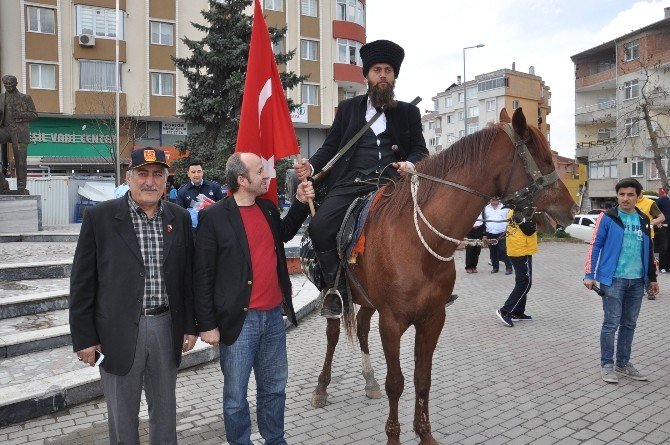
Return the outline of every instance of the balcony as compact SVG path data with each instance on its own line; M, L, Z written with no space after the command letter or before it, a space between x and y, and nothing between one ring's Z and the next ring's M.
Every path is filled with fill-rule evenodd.
M603 102L580 107L575 110L575 125L590 125L598 123L614 123L616 120L616 100L611 100L609 101Z
M576 78L575 85L576 92L594 90L599 89L603 86L613 88L615 87L615 69L613 66L612 68L595 73Z
M577 144L577 147L575 153L575 157L579 163L586 163L588 159L589 153L589 148L587 147L580 147L580 144Z
M613 145L617 143L617 138L611 138L609 139L604 139L595 141L583 142L579 142L575 145L577 149L584 148L588 148L598 146L609 145Z

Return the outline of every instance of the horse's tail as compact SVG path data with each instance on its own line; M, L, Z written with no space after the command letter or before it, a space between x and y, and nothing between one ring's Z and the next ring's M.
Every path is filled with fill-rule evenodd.
M352 298L349 299L349 304L345 304L343 309L342 320L343 325L345 334L349 343L353 346L355 342L356 331L356 312L355 307L353 303ZM349 294L351 297L351 293L349 289Z

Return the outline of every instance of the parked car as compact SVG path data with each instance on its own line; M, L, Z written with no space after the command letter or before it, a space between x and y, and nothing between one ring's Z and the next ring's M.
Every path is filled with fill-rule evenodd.
M586 242L591 242L593 231L598 215L588 214L579 214L574 217L573 223L565 228L565 232L576 238L580 239Z
M601 213L605 212L608 209L600 208L595 208L597 209L592 209L587 212L590 215L598 215Z

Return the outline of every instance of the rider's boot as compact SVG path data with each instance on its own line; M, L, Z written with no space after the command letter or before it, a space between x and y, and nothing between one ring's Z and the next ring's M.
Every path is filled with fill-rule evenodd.
M337 250L333 249L328 251L320 252L316 254L326 285L324 291L325 295L321 311L321 316L328 318L340 318L343 312L342 304L348 304L348 299L345 276L343 270L340 274L337 290L342 298L342 300L333 292L332 292L340 263L340 259Z

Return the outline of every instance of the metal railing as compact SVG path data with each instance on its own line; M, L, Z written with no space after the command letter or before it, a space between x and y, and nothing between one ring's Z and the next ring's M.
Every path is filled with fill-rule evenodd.
M575 114L578 115L586 113L591 113L595 111L602 110L612 109L616 108L616 100L612 99L614 100L604 101L606 102L600 102L596 104L592 104L576 108L575 110Z

